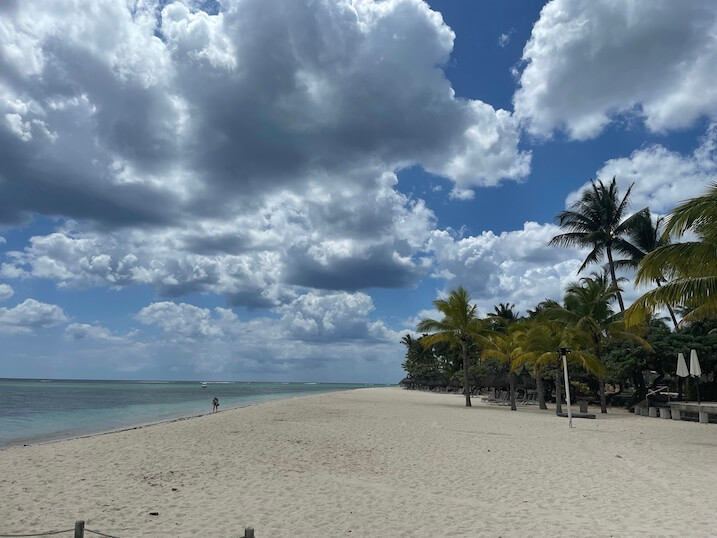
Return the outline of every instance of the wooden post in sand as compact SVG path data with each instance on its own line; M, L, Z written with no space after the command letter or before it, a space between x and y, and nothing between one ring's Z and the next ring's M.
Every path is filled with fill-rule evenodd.
M246 528L245 527L244 537L242 538L255 538L254 529L250 527Z
M84 531L85 523L83 520L79 520L75 522L74 534L74 538L84 538Z

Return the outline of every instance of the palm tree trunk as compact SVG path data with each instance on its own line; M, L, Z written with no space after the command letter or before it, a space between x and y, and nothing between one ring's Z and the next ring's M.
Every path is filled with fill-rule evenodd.
M605 393L605 383L604 379L599 379L599 394L601 410L601 413L606 414L607 412ZM594 349L595 357L601 362L599 339L599 337L595 337L594 344Z
M516 405L515 382L515 373L511 370L509 374L510 396L511 410L516 412L517 408Z
M536 374L536 390L538 394L538 401L540 409L547 410L547 406L545 401L544 384L543 378L542 376L542 372L540 368L538 368Z
M608 259L609 268L613 284L617 288L618 286L612 254L611 248L609 243L606 248L607 255ZM616 295L618 300L621 312L624 312L625 309L623 300L620 291L617 291Z
M671 306L670 305L666 305L667 308L670 315L676 331L677 329L678 331L678 322ZM657 279L655 281L658 288L661 287L660 281L661 280Z
M673 322L676 332L679 328L678 325L679 325L673 310L671 306L670 305L666 305L667 308Z
M461 340L462 352L463 365L464 377L464 392L466 400L466 407L471 407L471 397L469 388L468 367L468 351L467 340Z
M561 371L559 367L556 370L555 377L556 399L556 414L562 414L562 390Z

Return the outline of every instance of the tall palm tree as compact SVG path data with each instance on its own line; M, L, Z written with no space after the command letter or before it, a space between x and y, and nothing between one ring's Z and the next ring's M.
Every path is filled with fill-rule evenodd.
M469 293L460 285L456 290L452 291L446 300L440 299L432 302L436 309L443 315L443 319L437 320L426 318L419 322L417 330L423 333L428 333L420 340L424 346L430 346L438 342L447 342L451 345L461 350L464 379L464 391L467 407L471 406L469 379L469 346L479 338L484 330L482 322L476 315L477 306L471 303Z
M658 217L654 223L649 209L646 208L635 214L633 225L627 232L629 239L628 250L621 252L628 257L615 261L615 268L628 268L634 270L638 269L640 263L646 255L663 246L670 244L669 236L663 234L661 229L665 217ZM672 305L666 305L675 329L679 327ZM666 280L662 274L653 280L658 287Z
M697 241L680 242L661 246L644 257L640 264L636 277L636 284L644 284L664 276L667 282L662 286L647 292L635 301L626 314L626 321L631 324L640 322L656 309L668 305L680 305L688 308L690 312L682 318L686 322L708 318L717 318L717 183L713 183L703 196L688 200L677 206L670 214L665 227L665 234L680 237L689 231L697 237Z
M493 358L504 363L508 366L509 375L510 399L511 410L517 411L515 392L516 371L530 358L529 354L521 347L525 337L524 331L515 330L507 334L500 334L496 333L485 340L485 346L481 355L484 358Z
M601 262L606 255L610 275L616 290L616 295L621 311L625 311L624 304L618 285L613 257L613 250L628 252L631 246L624 237L632 227L635 216L625 218L632 186L630 186L624 196L620 200L615 178L606 186L601 180L591 181L591 186L583 191L581 198L571 206L569 210L559 213L556 219L561 228L568 231L551 239L550 244L555 246L572 247L589 247L591 251L577 272L582 272L588 264Z
M570 324L578 331L583 332L588 335L592 344L592 353L598 361L602 361L602 355L608 340L620 340L638 343L647 349L652 350L651 346L642 338L634 332L627 329L622 318L622 313L616 313L611 309L611 304L619 294L618 289L615 285L608 283L608 278L597 275L593 277L585 277L567 287L563 307L551 309L554 318ZM601 413L607 413L604 376L599 378Z

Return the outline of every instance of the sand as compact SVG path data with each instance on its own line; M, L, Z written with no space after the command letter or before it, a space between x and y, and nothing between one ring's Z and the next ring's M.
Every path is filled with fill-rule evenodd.
M87 527L117 536L242 537L244 526L253 526L258 538L305 537L650 536L717 536L717 426L633 416L618 410L594 420L575 420L576 428L568 430L566 420L532 407L515 411L480 403L465 409L462 396L408 391L397 388L378 388L294 398L141 429L0 451L0 534L39 532L73 527L75 519L85 519Z

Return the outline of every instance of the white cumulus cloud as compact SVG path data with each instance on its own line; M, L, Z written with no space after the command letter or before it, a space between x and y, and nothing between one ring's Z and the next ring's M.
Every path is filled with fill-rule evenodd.
M65 323L68 319L63 310L59 306L45 303L32 299L28 299L11 308L0 308L0 333L13 334L29 333L39 329L48 328Z
M687 127L703 116L717 119L717 11L717 4L710 0L693 0L682 2L667 0L553 0L544 6L523 52L524 66L514 98L515 114L533 134L548 136L556 129L564 129L573 139L588 139L596 136L611 122L623 115L642 117L650 130L658 132Z
M14 291L12 287L10 285L6 284L0 284L0 301L5 300L13 296L14 295Z
M126 338L121 336L115 335L108 329L100 325L95 324L71 323L65 329L65 335L69 338L75 340L96 340L104 342L119 343L123 343L128 342Z
M462 285L468 290L478 306L482 315L493 310L493 305L502 302L515 303L517 309L524 312L546 298L561 299L566 284L577 278L577 271L585 254L577 249L564 249L548 246L550 239L561 232L557 225L526 222L521 230L508 231L496 234L491 231L483 231L480 235L461 238L456 238L444 231L434 231L430 244L435 256L435 276L445 279L445 289L450 290Z
M399 378L400 368L394 359L400 352L400 333L390 330L379 320L369 319L373 306L371 299L365 293L309 293L275 310L276 316L259 316L247 321L242 320L230 310L221 308L208 309L185 303L161 302L149 304L136 315L136 319L145 325L158 327L162 333L147 345L165 357L171 349L178 363L188 365L197 372L230 374L234 372L271 379L288 379L300 372L305 376L308 372L322 379L345 379L353 374L363 379Z
M638 210L644 207L649 207L653 213L666 214L677 204L687 199L702 195L710 184L717 181L717 124L712 124L696 149L690 154L685 155L669 150L658 143L636 150L628 157L609 159L598 172L596 176L605 182L615 177L621 193L625 193L628 187L634 183L630 198L632 210ZM585 183L581 188L569 194L566 201L566 206L577 200L589 183Z
M363 293L322 293L310 292L296 298L293 302L283 306L278 309L282 316L281 320L288 337L309 341L326 340L358 340L365 341L390 339L394 337L381 321L372 322L367 318L374 308L371 297Z
M137 320L147 325L155 325L161 328L165 335L174 340L180 340L199 341L211 338L220 338L227 335L227 322L230 324L236 321L235 315L229 310L218 308L213 316L210 310L185 303L165 302L153 303L142 309L136 316Z

